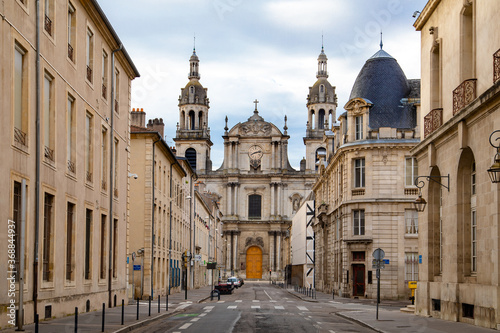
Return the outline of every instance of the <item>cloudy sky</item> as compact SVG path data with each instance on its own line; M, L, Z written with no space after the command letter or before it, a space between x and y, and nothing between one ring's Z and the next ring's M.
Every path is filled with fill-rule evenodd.
M317 58L321 50L322 39L328 59L329 82L336 87L338 99L337 116L341 114L355 80L365 61L379 49L380 33L382 29L384 50L396 58L408 78L420 78L420 33L415 31L413 13L423 9L427 0L140 0L109 0L98 1L141 74L140 78L134 80L132 87L132 108L144 108L148 118L164 118L166 141L172 146L178 119L178 99L180 89L188 83L189 61L193 48L193 37L196 36L196 52L200 60L201 84L207 88L210 100L209 123L213 143L212 158L214 170L220 166L223 159L223 136L224 119L227 114L229 128L251 116L254 108L253 100L259 99L259 114L282 130L284 123L283 116L288 116L289 156L291 165L297 168L306 151L302 139L305 134L307 115L306 99L309 87L316 82Z

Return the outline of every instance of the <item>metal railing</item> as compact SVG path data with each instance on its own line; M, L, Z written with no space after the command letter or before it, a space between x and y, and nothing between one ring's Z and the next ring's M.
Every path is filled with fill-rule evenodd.
M426 137L437 129L441 126L443 122L442 117L442 113L443 109L441 108L437 108L432 110L424 117L424 138Z
M74 61L73 55L74 57L74 51L72 46L70 46L72 45L68 43L68 58L72 61Z
M102 87L102 97L106 99L107 93L107 88L105 84L103 82Z
M14 127L14 140L22 145L26 146L26 133L25 133L21 130L16 127Z
M52 35L52 20L46 15L45 14L44 28L51 37Z
M75 163L70 160L68 160L67 163L68 171L72 172L70 173L74 173L76 172L76 168Z
M496 83L499 81L500 81L500 49L494 53L493 56L493 82Z
M457 88L453 90L453 115L455 115L466 106L472 102L476 97L476 83L477 79L469 79L462 82Z
M86 174L86 181L88 182L92 182L93 180L93 176L92 172L87 171Z
M44 148L44 156L51 161L54 162L54 150L46 146Z
M88 81L92 82L92 68L89 66L87 66L87 70L86 77Z

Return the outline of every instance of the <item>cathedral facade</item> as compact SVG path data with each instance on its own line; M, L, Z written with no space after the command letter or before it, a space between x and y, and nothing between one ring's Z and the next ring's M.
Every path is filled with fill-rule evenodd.
M292 168L288 159L288 141L290 137L287 132L286 116L284 120L283 131L274 124L266 121L259 112L257 99L253 112L249 111L248 121L237 123L229 129L227 116L224 131L224 158L221 168L212 171L210 152L212 144L208 127L209 103L206 89L201 84L198 69L199 59L194 51L190 59L189 83L182 90L179 99L179 121L175 141L178 155L186 157L198 174L200 187L218 196L223 216L224 262L220 262L223 276L236 275L248 279L281 279L285 277L285 267L290 263L289 254L289 235L293 215L311 192L312 187L316 179L318 162L326 156L326 151L323 136L330 115L335 116L336 102L335 88L327 80L327 59L322 49L318 62L317 82L310 88L307 105L309 114L304 142L306 146L306 156L301 162L299 171Z

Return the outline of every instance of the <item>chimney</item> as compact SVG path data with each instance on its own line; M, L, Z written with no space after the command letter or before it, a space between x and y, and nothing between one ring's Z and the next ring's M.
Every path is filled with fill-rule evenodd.
M148 121L147 128L150 130L154 131L159 132L161 137L163 138L164 134L164 125L163 120L161 117L160 119L156 118L155 119L151 119Z
M131 112L131 125L139 127L145 128L145 124L146 114L143 109L144 108L138 109L140 108L133 108Z

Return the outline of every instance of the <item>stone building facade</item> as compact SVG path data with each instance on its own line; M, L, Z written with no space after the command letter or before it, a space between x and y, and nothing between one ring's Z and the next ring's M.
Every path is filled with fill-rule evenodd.
M381 297L388 299L408 298L409 292L406 281L418 279L417 257L418 253L418 223L413 205L417 192L414 182L417 173L415 160L409 152L419 141L417 118L419 98L419 80L408 80L396 60L383 50L381 45L381 49L366 61L353 86L349 100L344 107L346 111L338 118L339 122L332 125L323 136L326 147L326 161L320 164L320 175L313 188L316 208L313 228L315 237L315 281L317 289L347 297L354 296L375 298L377 294L377 283L375 271L372 267L372 254L377 247L383 249L389 262L381 272Z
M0 245L8 245L8 222L14 226L15 268L18 274L15 280L15 302L19 307L19 296L23 293L24 323L32 323L36 312L40 319L63 316L73 313L75 306L86 312L100 308L103 302L113 307L123 299L127 302L126 245L128 214L129 119L131 82L139 73L96 0L68 1L41 1L38 14L35 1L14 0L2 3L0 11L0 59L1 119L3 126L0 143L2 155L0 184L4 190L0 195ZM6 308L11 299L5 291L0 296L0 327L8 327ZM0 290L8 291L7 255L0 257ZM24 266L23 282L19 281L21 262ZM36 126L38 113L41 126Z
M500 10L500 2L477 0L472 1L432 0L427 3L413 26L421 33L421 48L422 96L420 121L422 125L419 132L423 141L411 150L418 162L419 175L430 177L423 180L422 197L427 203L425 210L419 214L419 253L423 260L419 267L419 279L416 298L416 313L425 316L432 316L448 320L459 321L496 329L500 329L499 216L499 184L491 182L487 171L491 166L496 152L488 140L498 147L498 132L490 138L491 134L500 129L500 22L497 17Z

